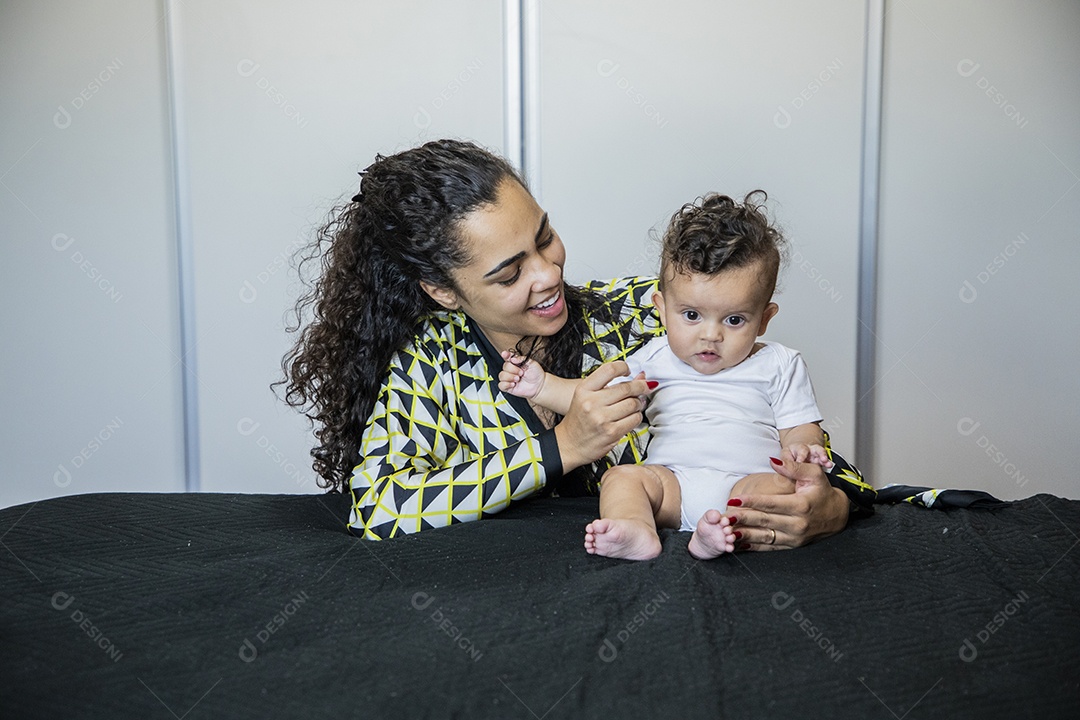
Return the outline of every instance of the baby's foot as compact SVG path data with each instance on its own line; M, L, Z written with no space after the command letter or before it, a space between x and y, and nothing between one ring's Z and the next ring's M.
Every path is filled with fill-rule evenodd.
M596 519L587 526L584 546L588 553L609 557L636 560L644 560L657 557L661 553L662 547L656 530L646 523L638 520L626 519L605 519Z
M710 508L699 521L688 547L690 554L699 559L706 560L714 558L726 552L733 552L735 539L734 532L726 518L718 511Z

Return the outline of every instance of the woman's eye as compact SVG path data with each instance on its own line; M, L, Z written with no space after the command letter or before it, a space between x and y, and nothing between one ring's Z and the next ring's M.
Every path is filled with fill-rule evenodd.
M745 319L740 316L729 316L726 321L729 326L734 327L738 327L745 323Z
M498 284L504 286L509 286L513 284L517 281L520 276L521 272L519 268L512 277L506 280L500 281L499 280Z
M554 230L549 230L546 236L538 245L538 249L543 249L551 245L554 240Z
M682 313L684 317L687 321L694 322L698 321L700 318L700 314L693 310L687 310Z

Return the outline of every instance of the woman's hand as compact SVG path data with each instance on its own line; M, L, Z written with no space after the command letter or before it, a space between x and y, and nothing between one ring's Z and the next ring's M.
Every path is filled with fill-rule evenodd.
M619 440L638 426L643 420L642 412L645 404L642 397L652 391L642 374L630 381L609 385L615 378L628 375L630 370L624 361L616 361L602 365L576 386L569 409L555 429L564 471L566 472L599 459L611 450Z
M831 486L822 468L814 463L796 463L786 456L783 465L774 464L774 469L780 475L795 482L794 494L745 495L729 500L728 518L741 535L736 549L761 550L792 549L835 534L843 530L847 523L850 505L846 495L839 489Z

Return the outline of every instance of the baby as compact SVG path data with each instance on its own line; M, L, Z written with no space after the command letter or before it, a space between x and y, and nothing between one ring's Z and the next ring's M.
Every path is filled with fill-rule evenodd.
M659 283L653 298L667 335L654 338L626 359L632 378L640 373L659 384L645 409L651 435L646 464L612 466L601 479L600 518L586 526L585 548L588 552L616 558L649 559L662 552L657 528L693 529L688 551L697 558L710 559L734 549L735 533L720 511L734 493L781 494L794 492L794 483L772 472L769 463L782 464L781 458L831 467L819 422L821 418L805 364L797 352L777 343L757 341L779 309L773 301L784 238L769 222L756 198L766 194L755 190L740 203L715 193L686 205L674 215L663 238ZM537 363L505 351L499 388L561 414L567 413L577 382L546 373Z

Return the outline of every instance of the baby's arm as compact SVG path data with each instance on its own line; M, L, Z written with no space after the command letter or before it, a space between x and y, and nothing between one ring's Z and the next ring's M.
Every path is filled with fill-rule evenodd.
M807 423L793 427L779 430L780 440L782 448L782 460L785 454L796 462L808 462L817 464L826 469L831 468L833 464L824 448L824 437L823 432L817 423Z
M513 395L531 399L537 404L560 415L567 414L577 385L582 380L563 378L545 371L537 361L523 358L510 351L503 351L501 354L505 362L502 370L499 375L499 390Z

